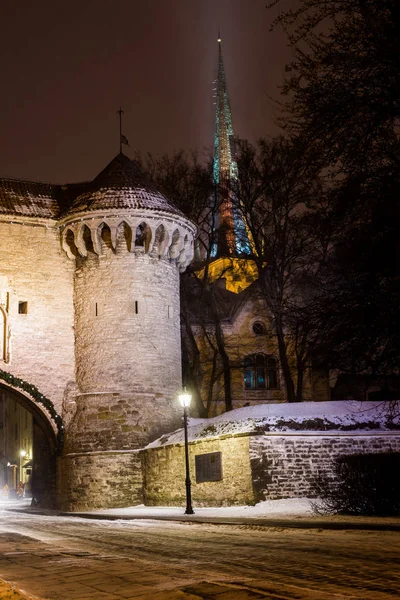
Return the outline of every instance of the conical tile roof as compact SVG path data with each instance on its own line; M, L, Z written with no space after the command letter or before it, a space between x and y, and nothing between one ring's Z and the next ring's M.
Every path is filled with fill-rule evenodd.
M121 152L110 162L88 186L84 193L78 196L72 204L71 208L67 211L66 216L70 216L78 213L100 211L106 212L135 209L145 209L165 212L177 215L184 216L177 208L170 204L163 194L156 190L138 163L131 160Z

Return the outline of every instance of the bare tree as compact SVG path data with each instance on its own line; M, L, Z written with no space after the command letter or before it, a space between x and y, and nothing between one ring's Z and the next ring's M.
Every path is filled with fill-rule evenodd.
M400 291L398 220L400 216L400 136L400 6L398 0L299 0L295 9L282 10L274 26L283 26L294 55L283 84L284 112L281 122L290 133L297 136L305 153L312 151L317 165L332 175L335 188L330 198L331 218L335 228L334 250L331 254L324 287L320 296L320 319L324 324L326 339L321 349L332 365L342 370L382 376L399 373L400 345L398 299Z
M304 373L310 364L318 335L318 331L309 317L315 288L315 281L328 252L330 233L322 224L326 218L323 187L320 179L316 174L313 164L309 163L301 148L291 141L281 137L270 141L261 140L256 148L243 141L239 143L238 168L239 176L233 190L238 209L242 214L251 238L254 260L257 265L259 276L259 287L276 336L280 361L288 402L302 401ZM319 227L315 227L315 218L317 214Z

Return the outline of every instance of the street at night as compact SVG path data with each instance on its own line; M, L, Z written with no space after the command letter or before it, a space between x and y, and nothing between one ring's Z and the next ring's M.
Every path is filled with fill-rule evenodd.
M0 52L4 89L0 102L0 600L379 600L400 599L400 233L400 0L176 0L39 2L2 2Z
M194 600L200 598L215 598L229 600L249 598L306 599L322 600L347 598L380 600L400 597L398 562L400 543L398 532L390 531L303 529L249 525L226 525L167 522L152 520L111 521L11 513L3 510L1 514L0 545L1 552L0 577L30 597L51 600L67 600L171 599Z

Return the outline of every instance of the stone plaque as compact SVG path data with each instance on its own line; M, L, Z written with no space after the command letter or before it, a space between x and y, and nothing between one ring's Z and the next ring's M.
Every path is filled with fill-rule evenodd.
M221 452L215 452L206 454L196 455L195 457L196 483L211 481L218 481L222 480Z

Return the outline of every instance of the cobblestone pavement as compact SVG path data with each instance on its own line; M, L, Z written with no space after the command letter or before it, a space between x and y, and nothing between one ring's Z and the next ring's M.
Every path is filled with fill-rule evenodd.
M250 526L183 524L148 521L92 521L76 518L20 515L1 513L0 518L0 577L22 591L25 598L39 598L49 600L197 600L201 599L234 600L265 598L277 600L380 600L400 598L400 536L395 532L299 530Z

